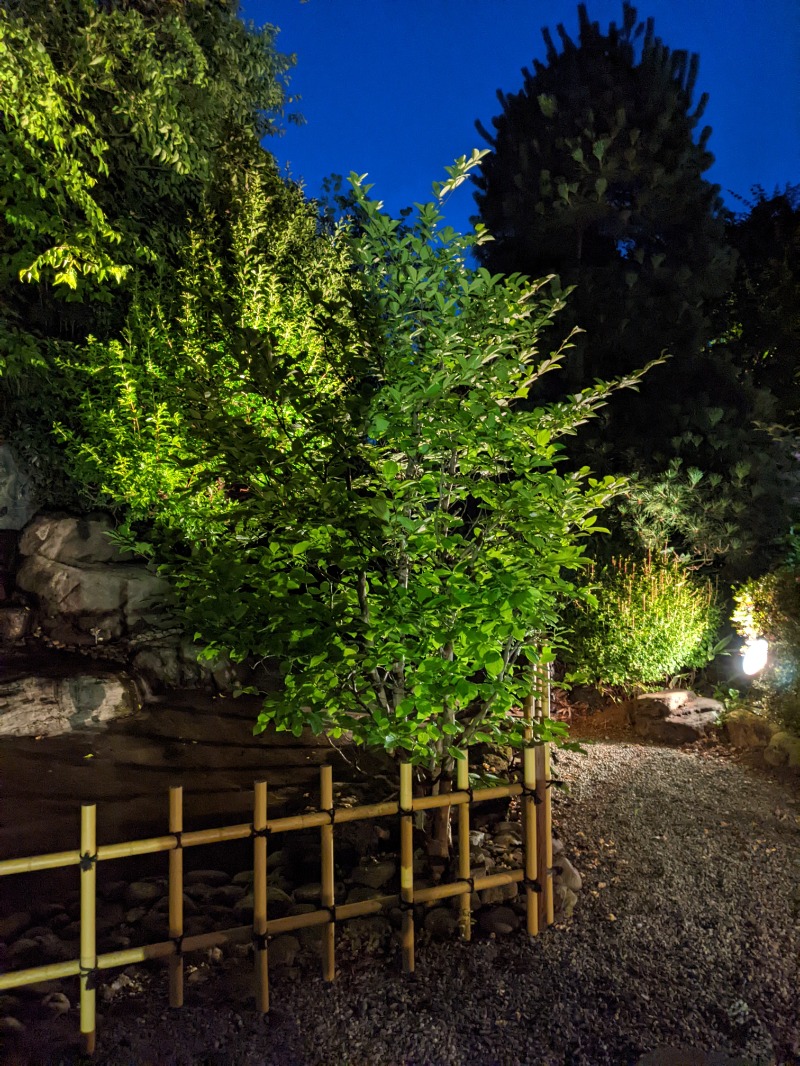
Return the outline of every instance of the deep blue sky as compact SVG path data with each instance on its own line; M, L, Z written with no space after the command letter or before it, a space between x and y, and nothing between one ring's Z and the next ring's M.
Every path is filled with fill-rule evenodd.
M242 0L244 18L279 26L278 47L297 56L291 89L302 97L297 107L307 120L303 127L289 127L283 138L270 140L268 147L293 178L302 179L310 196L318 195L322 178L331 173L368 172L377 196L393 211L412 202L429 199L431 181L443 178L443 167L457 157L485 144L473 126L477 117L491 130L490 119L500 111L495 89L515 92L521 87L521 68L545 53L540 28L562 22L574 38L577 30L577 2L570 0L280 0ZM727 203L738 206L730 191L746 196L756 182L768 190L800 181L800 0L651 0L638 4L639 18L654 17L656 34L671 48L699 52L701 65L696 91L711 94L704 120L714 128L709 145L717 160L705 176L721 186ZM475 208L470 185L453 194L446 208L447 223L464 230ZM622 0L589 0L588 14L606 28L610 20L621 21Z

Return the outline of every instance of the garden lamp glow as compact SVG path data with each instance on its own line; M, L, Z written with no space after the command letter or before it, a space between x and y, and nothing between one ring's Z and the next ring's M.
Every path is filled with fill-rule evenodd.
M766 639L759 638L747 644L742 659L742 668L744 673L748 675L754 675L761 671L765 666L767 662L768 650L768 643Z

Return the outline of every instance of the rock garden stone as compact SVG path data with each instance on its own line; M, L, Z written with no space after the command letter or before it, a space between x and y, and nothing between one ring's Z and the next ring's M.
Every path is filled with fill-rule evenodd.
M449 939L454 933L458 926L458 919L452 910L441 907L438 907L427 912L424 921L424 930L436 939Z
M30 926L32 918L30 913L23 911L19 911L11 914L4 918L0 918L0 941L8 942L15 939Z
M321 894L321 884L318 882L307 883L296 888L293 893L293 897L296 902L303 903L316 903L320 900Z
M356 885L348 891L345 902L348 903L355 903L376 898L376 892L368 887L361 885Z
M780 727L775 723L751 711L742 709L733 711L725 716L724 729L728 740L733 746L743 748L766 748L773 736L780 731Z
M519 889L516 883L501 885L481 890L479 893L480 902L484 905L491 905L503 903L512 900L518 895Z
M764 759L770 766L781 766L785 765L791 768L800 768L800 738L786 731L780 731L773 735L764 751Z
M88 674L66 678L28 676L0 682L0 736L55 736L81 729L96 728L109 722L132 717L140 708L139 698L133 681L125 674Z
M226 885L230 882L230 877L226 872L218 870L198 870L188 872L184 874L184 886L200 884L206 885L210 887L220 887Z
M387 860L357 867L351 874L351 880L355 883L377 889L386 885L395 875L397 868L396 862L392 860Z
M142 881L140 882L132 882L128 887L126 891L125 898L126 903L130 906L135 906L150 905L156 902L162 895L162 889L157 883Z
M563 884L573 892L577 893L582 887L582 879L580 874L562 853L555 865L554 878L554 882Z
M478 917L479 926L484 932L499 936L511 934L519 928L520 918L510 907L498 906L481 910Z
M666 690L659 692L643 694L627 703L628 716L636 734L643 739L650 739L672 744L682 744L692 742L706 735L724 712L724 706L718 701L705 697L700 697L690 690Z
M7 644L12 644L25 638L30 629L32 616L28 607L0 604L0 645Z
M270 940L268 944L268 958L270 966L283 967L289 967L293 966L301 947L299 939L292 935L282 935Z
M557 917L568 918L572 916L578 897L575 892L562 883L555 883L553 887L554 912Z
M211 890L211 900L216 904L224 906L233 906L239 899L243 898L246 893L244 886L236 885L225 885ZM269 891L274 886L268 886L268 899L270 898Z
M56 1016L67 1014L71 1008L71 1003L67 996L62 992L53 992L44 997L42 1004Z

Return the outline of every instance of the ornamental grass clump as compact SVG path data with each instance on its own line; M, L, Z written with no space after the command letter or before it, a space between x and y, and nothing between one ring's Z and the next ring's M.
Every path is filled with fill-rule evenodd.
M616 557L603 567L593 567L590 574L594 594L589 600L575 603L570 612L569 663L593 681L627 688L664 681L681 669L702 667L713 657L716 634L721 620L712 583L697 579L675 555L658 559L649 554L646 558Z

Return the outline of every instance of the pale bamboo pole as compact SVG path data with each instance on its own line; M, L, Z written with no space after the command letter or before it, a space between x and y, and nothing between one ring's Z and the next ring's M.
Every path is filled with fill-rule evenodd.
M537 862L538 858L537 841L537 824L535 798L536 780L536 750L532 747L526 747L523 751L523 782L525 790L523 797L523 812L525 847L524 854L526 893L526 909L527 933L533 937L539 933L538 897L533 884L537 879Z
M81 810L80 912L80 1029L84 1053L90 1056L94 1054L96 1043L96 1003L95 984L96 962L96 805L83 803Z
M332 982L335 976L335 924L333 916L333 910L335 898L333 825L332 820L321 828L321 904L323 909L329 909L330 919L323 931L322 955L323 981ZM333 795L332 766L326 765L320 767L320 806L323 811L333 812Z
M412 765L408 763L400 763L400 846L402 929L402 952L404 973L413 973L415 968L414 947L414 925L413 906L414 898L413 875L413 856Z
M538 746L536 750L536 772L537 778L536 791L539 801L536 812L537 818L537 854L538 877L542 890L539 896L539 928L553 923L554 911L552 869L552 813L551 792L549 786L551 771L551 756L549 742ZM541 719L550 718L550 667L547 663L540 671L540 677L542 681Z
M265 1015L269 1010L268 952L267 945L267 842L266 838L267 820L267 781L256 781L254 785L253 834L253 929L256 1009Z
M175 1008L182 1007L184 1000L184 967L182 951L179 950L183 935L184 910L183 905L183 849L180 842L183 825L183 790L181 786L174 786L169 789L169 830L176 835L176 846L169 854L169 936L176 945L176 954L169 959L169 1006Z
M458 874L461 881L469 881L471 875L470 844L469 834L470 814L469 804L461 804L458 808L458 832L459 842L458 865ZM467 941L471 940L471 891L459 897L460 919L460 931L462 939ZM469 791L469 767L468 758L465 752L465 758L457 761L457 791Z

